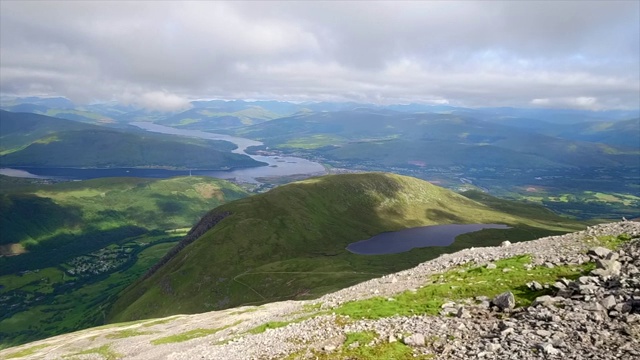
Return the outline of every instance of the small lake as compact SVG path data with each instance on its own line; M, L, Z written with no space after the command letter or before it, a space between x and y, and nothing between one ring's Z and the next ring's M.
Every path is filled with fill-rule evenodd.
M452 244L457 236L467 233L479 231L485 229L508 229L511 227L500 224L447 224L445 225L436 225L411 228L393 232L386 232L375 236L369 239L356 242L349 244L346 249L352 253L364 255L378 255L402 253L417 248L436 246L447 246Z

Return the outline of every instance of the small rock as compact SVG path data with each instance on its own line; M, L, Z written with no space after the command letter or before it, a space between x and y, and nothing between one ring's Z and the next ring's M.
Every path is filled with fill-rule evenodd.
M615 296L613 295L609 295L600 302L601 305L608 310L612 309L616 304Z
M554 298L548 295L544 295L536 298L533 302L531 306L536 307L534 306L541 305L546 306L550 304L552 304L557 301L556 298Z
M335 351L337 347L334 345L325 345L323 348L323 350L327 352L331 352Z
M592 303L586 303L582 304L582 308L587 311L594 312L603 312L606 310L605 309L600 303L594 302Z
M569 289L561 289L563 290L559 290L556 294L557 297L568 298L569 298L573 295L573 291Z
M486 268L489 269L495 269L497 268L496 264L492 263L490 263L486 265Z
M505 337L516 332L515 331L513 328L506 328L500 332L501 337Z
M492 343L490 343L485 346L485 350L489 352L495 352L501 349L502 348L500 344Z
M467 310L463 307L460 307L457 312L456 316L459 318L470 318L471 316Z
M503 241L500 246L503 247L507 247L511 246L511 242L509 241Z
M631 324L640 323L640 315L636 314L631 314L627 316L625 320L627 324Z
M389 343L393 343L397 341L397 338L393 335L389 335L388 340Z
M604 258L607 260L617 260L621 257L615 252L611 252Z
M550 355L558 355L562 352L561 351L557 349L550 343L540 343L535 346L545 354Z
M420 346L424 346L425 344L425 339L424 335L420 333L416 333L403 339L404 344L410 346L415 346L413 347Z
M535 331L538 336L545 337L550 337L552 333L546 330L540 329Z
M598 259L596 262L596 269L592 271L592 274L602 277L613 276L619 276L621 271L622 267L621 263L615 260L611 260Z
M603 247L597 247L590 249L587 253L588 255L592 255L596 257L601 259L605 259L607 255L611 253L611 250L608 249Z
M553 285L553 287L559 290L561 290L566 289L566 285L563 283L559 281L556 281Z
M530 290L537 291L539 291L543 289L543 286L539 283L537 281L533 281L529 283L528 282L527 286Z
M632 310L632 306L629 304L625 302L626 303L619 303L614 306L614 310L620 313L625 314L623 313L628 313Z
M503 293L498 295L493 299L492 303L496 306L501 310L509 309L513 309L515 306L515 299L513 293L509 291Z

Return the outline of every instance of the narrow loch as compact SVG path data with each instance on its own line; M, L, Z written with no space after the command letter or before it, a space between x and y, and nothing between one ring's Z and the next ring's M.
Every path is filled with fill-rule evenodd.
M436 246L447 246L452 244L457 236L467 233L479 231L485 229L509 229L509 226L500 224L447 224L445 225L437 225L418 227L400 230L399 231L382 233L365 240L360 241L349 244L346 249L353 253L363 255L379 255L401 253L417 248Z

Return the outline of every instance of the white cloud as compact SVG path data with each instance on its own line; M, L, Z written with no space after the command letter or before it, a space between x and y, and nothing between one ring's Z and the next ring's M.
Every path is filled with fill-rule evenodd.
M190 100L184 97L174 94L168 93L164 91L156 91L152 92L148 92L140 94L136 94L126 93L121 96L120 100L123 104L130 105L135 105L146 109L169 112L174 111L185 110L191 108Z
M189 98L242 98L292 100L351 100L376 102L411 101L430 102L446 100L455 105L482 106L566 106L582 108L611 107L640 108L640 3L631 1L477 2L152 2L1 1L0 6L0 92L27 95L35 92L66 96L81 102L127 98L132 103L159 108L179 108Z

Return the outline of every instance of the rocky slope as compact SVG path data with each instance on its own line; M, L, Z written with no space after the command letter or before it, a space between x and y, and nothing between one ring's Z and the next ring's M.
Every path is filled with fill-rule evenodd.
M245 307L195 315L181 315L158 320L148 320L81 331L1 351L0 358L43 359L75 358L80 359L220 359L339 358L425 358L448 359L486 358L497 359L634 359L640 356L640 223L626 221L594 226L580 232L491 248L473 248L440 257L409 270L365 282L311 301L273 303L257 307ZM490 298L481 293L471 297L448 302L439 307L440 315L422 314L359 319L337 314L342 304L377 296L392 303L404 291L414 292L434 286L434 275L449 271L463 272L482 271L516 272L521 269L495 267L499 260L530 253L533 262L524 265L527 271L575 266L584 266L585 273L572 279L563 278L547 283L528 281L512 291L517 293L547 290L548 295L536 297L530 306L517 306L511 291ZM613 251L602 247L602 236L625 234L632 239ZM459 266L471 262L475 264L476 270Z

